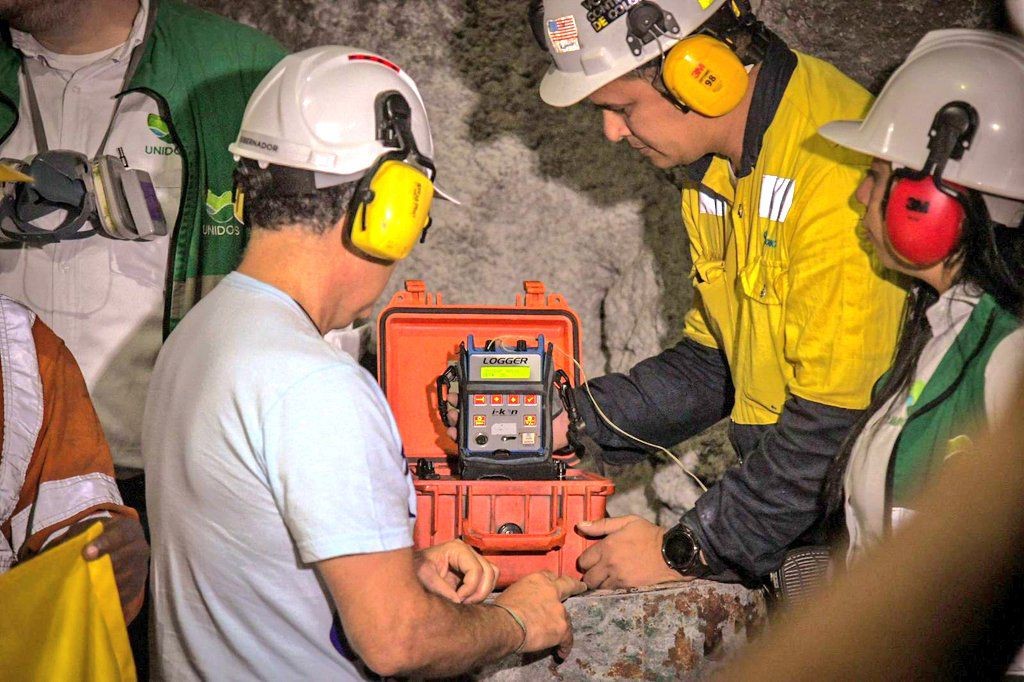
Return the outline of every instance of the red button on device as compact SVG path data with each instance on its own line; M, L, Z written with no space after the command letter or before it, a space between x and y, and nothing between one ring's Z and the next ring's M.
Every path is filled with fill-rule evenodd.
M503 395L491 395L490 400L490 405L503 405Z
M538 397L537 395L526 395L524 398L525 402L523 403L526 405L537 405L537 401Z
M520 405L520 395L508 395L508 405Z
M474 405L487 405L487 396L482 394L474 394L473 399Z

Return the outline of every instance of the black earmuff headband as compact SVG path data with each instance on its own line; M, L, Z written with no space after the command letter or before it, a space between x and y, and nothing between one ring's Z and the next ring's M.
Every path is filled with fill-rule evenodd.
M978 126L978 114L976 109L968 103L961 101L946 103L936 114L929 130L928 156L923 168L917 171L905 168L896 169L890 177L882 205L883 214L887 208L891 189L896 181L903 178L915 180L922 180L930 176L935 186L940 192L956 199L973 218L978 218L979 203L986 221L988 212L984 208L984 203L972 196L972 192L963 192L943 181L943 174L949 160L960 160L967 149L969 149Z
M940 178L949 160L960 160L965 152L970 146L978 126L978 113L972 105L962 101L955 101L944 105L936 114L929 132L929 156L922 171Z
M419 149L412 128L412 114L410 105L404 96L397 91L386 91L378 95L375 102L377 131L377 138L385 147L396 148L398 155L388 154L387 158L396 158L401 159L413 158L416 163L428 171L428 176L432 179L436 171L432 160L423 155Z

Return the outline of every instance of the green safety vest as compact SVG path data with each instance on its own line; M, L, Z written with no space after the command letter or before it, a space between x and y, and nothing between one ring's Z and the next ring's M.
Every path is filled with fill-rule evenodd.
M988 427L985 406L985 372L991 355L1002 340L1020 327L1021 322L1015 315L1000 307L990 295L984 294L980 299L970 317L908 413L907 419L897 440L888 468L886 498L886 525L893 506L904 506L928 481L932 473L940 468L947 457L965 449L972 439L984 434ZM879 380L880 387L888 377L888 373Z
M249 234L235 218L232 203L234 162L226 147L235 140L248 99L265 74L286 54L283 48L271 38L251 28L175 0L150 0L150 15L141 60L125 92L142 91L155 99L172 137L182 154L184 175L180 208L170 247L165 295L164 330L165 337L196 302L237 266ZM18 124L20 53L11 46L8 28L1 27L6 39L0 46L0 142L6 139Z

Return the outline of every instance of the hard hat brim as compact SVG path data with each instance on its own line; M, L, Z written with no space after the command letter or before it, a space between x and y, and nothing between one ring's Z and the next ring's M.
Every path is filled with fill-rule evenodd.
M870 132L865 130L864 121L858 120L841 120L831 122L819 128L819 134L826 139L847 149L891 163L895 166L918 170L923 167L927 153L924 148L922 158L916 159L903 157L895 148L880 148L877 141Z
M871 150L861 134L862 121L856 120L841 120L831 122L819 128L819 134L826 139L848 149L874 156L878 154L877 150Z
M588 76L567 73L556 70L552 65L542 78L539 90L541 99L548 105L562 108L574 105L581 101L600 88L624 75L614 71Z

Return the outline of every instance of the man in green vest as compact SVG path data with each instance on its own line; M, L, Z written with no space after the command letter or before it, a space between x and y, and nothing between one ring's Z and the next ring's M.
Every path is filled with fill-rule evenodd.
M140 445L142 414L150 373L163 338L204 294L237 265L247 236L231 208L233 160L226 148L237 132L247 99L262 77L285 53L275 41L257 31L174 0L0 0L0 156L21 163L46 150L78 152L87 159L109 156L116 166L147 172L154 190L151 198L165 219L169 233L135 241L111 234L97 234L96 214L88 215L69 239L57 239L54 230L71 217L44 202L23 215L42 235L26 241L9 215L0 221L6 243L0 244L0 292L28 304L66 343L80 365L111 448L122 497L146 519ZM106 196L100 210L117 202Z

